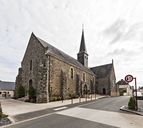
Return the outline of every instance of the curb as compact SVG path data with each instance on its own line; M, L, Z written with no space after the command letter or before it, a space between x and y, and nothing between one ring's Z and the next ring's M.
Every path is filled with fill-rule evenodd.
M85 104L86 103L95 101L101 99L107 98L110 96L104 95L106 96L96 97L96 99L90 100L89 101L77 102L73 103L73 105L74 104L77 105L80 103L81 105L82 103ZM44 110L49 109L60 107L67 105L72 105L72 104L72 103L69 103L67 104L62 104L64 105L61 104L60 106L56 106L48 108L41 109L33 111L30 112L32 112L36 112ZM11 122L11 124L13 124L17 122L17 119L16 121L15 116L18 116L16 115L12 116L8 116L8 117ZM24 114L29 113L29 112L25 112L27 113L17 114L20 115Z
M16 122L14 119L14 117L8 116L8 118L11 122L11 124L12 124Z
M143 110L142 112L138 111L129 110L128 107L124 106L120 107L120 110L123 111L124 111L136 114L142 116L143 116Z

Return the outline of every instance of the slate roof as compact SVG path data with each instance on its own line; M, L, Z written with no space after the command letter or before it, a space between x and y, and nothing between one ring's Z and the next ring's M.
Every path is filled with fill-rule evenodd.
M83 52L87 53L85 42L84 35L84 31L82 29L82 34L80 47L79 54L81 52L82 53Z
M121 79L121 80L116 83L116 84L121 85L128 85L128 84L125 80Z
M15 82L12 82L0 81L0 90L15 90Z
M46 42L38 37L35 36L43 46L43 47L48 48L48 51L46 52L49 52L55 55L56 56L57 56L64 61L65 61L74 65L77 67L78 67L84 71L89 73L93 75L95 75L92 71L84 66L79 62L77 60L70 56L58 49Z
M96 74L97 78L103 78L107 76L110 72L113 66L112 62L111 64L108 64L94 67L90 68L95 74Z

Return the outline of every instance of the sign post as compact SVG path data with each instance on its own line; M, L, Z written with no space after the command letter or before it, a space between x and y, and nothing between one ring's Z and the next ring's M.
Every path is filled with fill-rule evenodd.
M128 82L128 83L133 81L134 78L135 82L135 97L136 101L135 99L136 103L136 108L135 108L137 112L138 108L137 95L137 86L136 77L134 77L131 75L126 75L125 77L125 81ZM133 95L134 97L134 92Z
M138 106L137 97L137 86L136 77L134 78L135 82L135 88L136 100L136 110L138 110Z
M125 77L125 81L129 83L130 82L132 82L134 78L133 77L132 75L126 75Z

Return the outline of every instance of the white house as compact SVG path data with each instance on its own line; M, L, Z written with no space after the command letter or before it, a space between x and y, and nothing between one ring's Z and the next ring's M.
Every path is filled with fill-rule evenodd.
M10 98L14 96L15 84L15 82L14 82L0 81L0 98Z
M126 82L122 79L121 80L117 82L117 84L119 87L119 91L120 95L123 95L126 96L124 95L128 96L132 95L133 91L133 88Z

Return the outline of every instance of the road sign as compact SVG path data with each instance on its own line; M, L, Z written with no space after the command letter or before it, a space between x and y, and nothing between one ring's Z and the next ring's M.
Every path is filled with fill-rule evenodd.
M132 75L126 75L125 77L125 81L128 82L132 82L134 78L133 77Z

